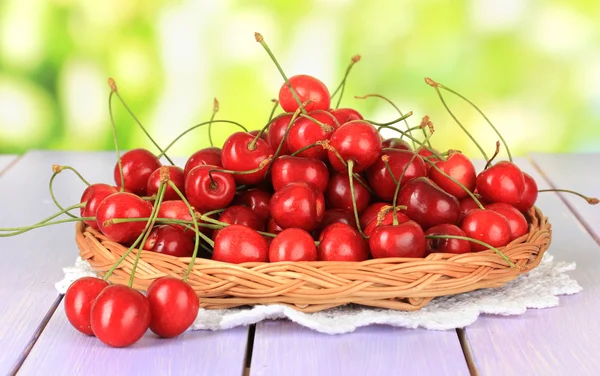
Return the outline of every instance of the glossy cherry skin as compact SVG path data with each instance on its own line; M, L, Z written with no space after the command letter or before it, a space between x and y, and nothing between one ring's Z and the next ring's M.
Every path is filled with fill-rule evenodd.
M121 160L125 184L125 188L135 194L142 196L146 195L147 185L148 179L153 172L161 166L161 163L157 157L149 151L145 149L135 149L125 153L121 156ZM121 182L121 175L119 171L119 164L117 163L114 168L114 179L116 184L120 186Z
M353 171L358 172L364 171L377 161L380 154L382 142L376 127L365 121L357 121L346 123L335 130L330 139L330 145L337 151L344 161L353 160L355 163ZM330 164L339 172L347 172L347 168L341 162L333 151L329 150L328 157Z
M340 109L330 110L331 114L335 117L339 126L351 121L358 120L364 120L363 116L357 111L353 109L349 108L338 108Z
M401 190L398 197L398 204L406 206L405 214L418 223L425 229L441 224L453 224L457 223L460 217L460 206L458 200L453 196L444 191L438 187L427 178L422 177L409 181Z
M348 175L342 173L338 173L331 177L325 195L327 204L329 208L338 209L344 209L349 211L353 211L353 199L351 193ZM357 178L354 178L353 183L354 193L354 197L356 201L357 211L360 213L368 206L372 196L366 187L359 183Z
M393 179L389 172L382 159L380 157L367 171L367 178L371 187L376 194L385 201L392 202L396 188L395 179L399 179L405 169L406 169L401 182L401 186L418 177L426 176L427 172L424 160L419 156L414 157L414 152L407 150L387 150L382 153L389 157L388 163L395 178Z
M222 212L218 220L225 223L231 224L242 225L258 231L264 231L265 227L266 221L262 219L253 211L249 208L245 206L238 205L234 205L229 207ZM213 239L215 239L218 234L221 230L215 230L213 234Z
M525 183L523 174L519 167L512 163L505 161L501 161L483 171L477 176L476 183L477 190L480 195L490 202L501 202L513 205L518 204L522 197L525 190Z
M111 219L118 218L149 218L152 211L152 205L134 194L123 192L118 192L107 197L99 204L97 212L97 224L100 231L108 238L113 241L124 244L130 244L136 240L143 231L147 222L127 222L110 224L105 222Z
M315 238L317 239L323 230L330 225L334 223L343 223L348 225L356 229L356 221L353 212L348 210L342 209L330 209L325 211L323 218L316 228L313 233Z
M476 175L475 167L469 158L458 152L456 152L449 155L445 161L438 161L435 164L440 170L454 179L466 187L472 193L475 187ZM442 189L454 196L459 200L468 196L468 194L465 190L435 169L431 167L429 174L429 178Z
M380 226L391 225L393 224L393 210L386 210L382 218L382 221L380 222L376 219L371 221L367 226L363 228L363 233L368 237L370 237L375 229ZM399 224L405 223L411 219L403 213L397 210L396 217Z
M316 78L308 75L296 75L288 79L290 85L296 92L300 101L303 105L306 101L311 101L305 107L305 111L324 110L329 109L331 101L330 93L325 84ZM284 82L279 91L279 102L282 108L286 112L295 112L299 107L298 103L295 99L293 94L286 82Z
M382 225L375 228L372 233L369 239L369 246L373 258L403 257L408 258L421 258L425 256L426 250L426 241L424 233L421 227L415 221L408 221L401 224L395 225Z
M256 137L260 132L262 130L251 130L253 131L249 131L248 133ZM268 142L267 135L266 131L265 133L264 131L259 137Z
M190 285L179 279L171 277L162 277L153 281L148 288L147 293L151 313L150 330L159 336L165 338L173 338L183 333L192 325L196 318L199 310L199 300L196 294Z
M187 221L192 221L192 217L186 204L180 200L171 200L162 202L157 214L157 218L162 219L173 219ZM195 232L184 225L172 224L171 226L177 227L184 231L184 234L192 239L195 239ZM212 233L212 229L205 227L199 227L199 230L204 234L208 236ZM199 219L197 219L198 223L204 223Z
M504 216L492 210L473 209L461 220L461 229L465 232L466 236L483 242L495 247L501 247L507 245L511 239L511 231L509 222ZM471 250L474 252L488 249L485 246L471 242Z
M287 129L290 124L291 118L292 120L292 115L282 115L273 120L269 126L267 134L267 141L271 148L275 152L278 148L285 135ZM291 153L287 146L286 142L284 141L278 155L288 155Z
M299 117L293 124L285 141L288 150L293 153L301 149L318 141L322 141L329 140L335 128L335 119L330 113L319 111L307 113L309 116L324 124L329 129L326 129L317 123L307 118ZM301 152L296 156L323 160L327 160L327 152L321 145L317 145Z
M427 252L462 254L471 252L471 246L470 242L466 240L449 238L444 239L428 238L427 241ZM445 235L466 237L465 232L458 226L450 224L442 224L429 228L425 233L425 235Z
M266 141L260 138L256 142L253 147L251 146L255 137L248 133L242 132L236 132L229 136L225 142L222 149L222 163L224 168L229 170L242 172L253 170L275 153ZM267 165L254 173L246 174L237 174L233 176L237 183L242 184L251 185L259 183L264 177Z
M371 221L376 219L381 209L387 206L390 207L392 206L386 202L375 202L367 207L360 215L359 220L360 225L363 230Z
M538 196L538 187L536 181L527 173L523 172L524 181L525 183L523 195L522 195L520 200L515 205L516 208L523 212L527 212L530 208L534 206Z
M468 196L460 200L461 219L462 218L471 210L480 208L478 204L470 197L472 196ZM488 203L482 197L477 194L475 194L476 198L478 199L481 204L485 206Z
M184 176L184 170L179 167L175 166L166 166L169 171L169 178L182 193L184 193L184 185L185 181ZM148 179L146 194L150 196L157 194L160 184L160 168L152 173ZM177 200L181 198L169 184L166 188L163 200Z
M147 298L135 289L122 285L112 285L105 288L100 294L92 306L91 313L91 325L94 335L104 343L112 347L125 347L133 344L141 338L149 327L151 318L150 305Z
M273 163L271 171L271 179L274 190L277 191L286 185L292 182L305 182L313 184L319 191L324 193L327 188L329 180L329 172L327 166L322 161L314 159L288 156L283 156L276 159Z
M197 210L203 213L207 211L210 211L227 207L233 201L236 191L236 185L234 177L230 174L223 172L213 171L219 167L214 166L204 165L193 168L188 175L185 182L185 194L190 204Z
M406 141L402 139L398 138L388 138L390 139L385 139L382 143L382 148L396 149L401 150L405 150L412 151L410 144Z
M290 261L317 261L317 251L315 243L311 235L307 232L301 229L293 228L288 228L279 233L271 242L269 249L269 262Z
M322 219L325 211L325 201L322 193L315 188L312 184L304 182L293 182L280 189L272 196L270 204L272 217L279 226L285 229L293 227L302 229L306 231L312 231Z
M85 189L80 200L81 204L85 203L85 206L80 208L80 213L81 217L96 217L98 206L105 198L114 193L119 192L116 188L107 184L98 183L100 184L92 184ZM85 224L95 229L99 229L95 219L83 221Z
M252 188L243 192L234 200L236 204L242 205L247 207L251 209L265 224L270 217L270 199L272 194L263 190L256 188Z
M423 148L419 148L417 152L421 157L425 159L426 158L430 161L435 163L436 162L440 160L436 157L434 157L434 154L430 150ZM428 174L430 171L431 167L429 163L425 162L426 168ZM434 151L439 154L439 152L435 149L431 149Z
M529 231L529 226L527 220L523 214L517 209L513 206L508 204L502 203L495 203L486 205L486 209L495 211L503 215L508 221L510 226L511 232L511 241L528 233Z
M212 258L213 260L237 264L248 262L268 262L269 251L269 247L265 238L256 231L246 226L240 225L231 225L221 229L215 239L215 244Z
M267 232L271 233L272 234L276 234L284 230L283 229L278 225L277 224L272 217L268 220L267 227Z
M221 149L217 147L209 147L207 148L201 149L192 154L189 159L188 159L184 168L184 178L187 178L187 176L192 169L200 165L210 165L215 166L222 167L221 156Z
M94 335L91 327L90 318L91 307L102 290L108 286L108 282L98 278L92 277L82 277L73 282L69 287L64 297L64 307L67 318L73 327L80 332L90 336Z
M186 234L181 228L170 225L161 225L153 228L142 249L177 257L191 257L193 254L194 246L194 242L191 237Z
M324 229L319 238L320 243L317 252L319 261L362 261L367 260L369 256L368 247L366 242L358 231L350 226L342 223L334 223Z

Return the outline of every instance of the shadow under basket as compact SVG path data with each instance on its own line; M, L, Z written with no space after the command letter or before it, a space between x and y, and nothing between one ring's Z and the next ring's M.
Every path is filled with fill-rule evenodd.
M406 311L419 310L435 297L451 295L484 288L497 288L538 266L551 241L551 225L538 208L532 208L526 215L530 224L529 233L513 241L505 247L498 249L516 265L512 267L493 250L462 254L433 253L424 258L392 258L376 259L359 262L289 262L232 264L200 258L196 259L187 281L198 295L201 309L219 309L252 305L283 304L304 312L314 312L352 303L361 305ZM122 245L109 240L99 232L79 222L76 228L76 239L82 259L87 260L99 275L103 276L128 249ZM180 258L143 250L136 271L133 287L145 291L154 280L164 276L183 277L192 258ZM128 284L137 250L133 250L123 261L108 280L116 284Z

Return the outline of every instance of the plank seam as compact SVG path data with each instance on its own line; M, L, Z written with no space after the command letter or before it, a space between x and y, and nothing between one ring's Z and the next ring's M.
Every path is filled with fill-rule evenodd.
M593 228L583 217L577 210L564 196L564 195L558 192L554 192L559 198L572 213L575 217L598 245L600 245L600 238ZM556 185L553 182L545 173L532 157L528 155L527 157L530 162L551 188L557 189Z
M478 370L471 346L465 329L463 328L457 328L456 331L468 368L471 376L480 376L479 370Z
M242 372L242 376L250 375L250 371L252 358L254 341L256 329L256 324L251 324L248 331L248 336L247 343L246 352L244 360L244 367Z
M50 307L43 319L34 332L33 336L27 344L21 355L9 375L16 375L26 360L31 351L37 342L39 338L61 302L63 298L62 294L56 298L54 302Z

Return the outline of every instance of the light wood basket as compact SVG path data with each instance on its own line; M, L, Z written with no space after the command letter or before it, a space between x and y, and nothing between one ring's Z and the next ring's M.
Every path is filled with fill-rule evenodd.
M232 264L205 259L197 258L188 281L199 297L201 308L219 309L250 305L283 304L304 312L315 312L350 303L405 311L419 310L435 297L457 294L478 289L499 287L536 267L540 262L551 241L551 225L538 208L533 208L527 214L530 225L529 233L500 249L516 266L512 267L499 255L492 250L463 254L432 253L424 259L406 258L375 259L361 262L291 262ZM82 257L101 275L107 272L126 251L126 247L109 240L97 231L78 222L76 229L76 240ZM187 269L192 258L180 258L142 250L133 287L145 291L152 281L163 276L182 277ZM111 283L128 284L137 250L133 250L109 278Z

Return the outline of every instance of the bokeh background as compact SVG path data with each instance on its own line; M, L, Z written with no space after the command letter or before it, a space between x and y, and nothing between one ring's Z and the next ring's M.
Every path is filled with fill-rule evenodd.
M415 111L411 122L416 125L424 114L429 115L437 128L432 142L440 149L454 148L477 157L477 151L444 110L433 89L422 81L426 75L464 94L478 104L500 128L516 155L532 151L563 152L600 151L600 2L596 0L549 1L545 0L432 0L384 1L356 0L253 1L233 0L204 1L88 0L0 0L0 153L21 153L31 149L102 150L113 148L107 102L109 91L107 77L116 79L121 94L159 143L166 145L185 128L209 119L214 96L220 100L218 118L236 120L255 130L263 126L283 80L253 35L260 30L289 75L304 73L315 75L334 90L353 54L362 54L362 60L353 69L342 105L356 108L368 118L383 122L397 116L389 105L376 99L358 100L352 96L377 93L390 97L403 111ZM450 106L491 155L497 137L474 110L449 94L445 95ZM115 114L122 148L152 147L120 104L115 101ZM201 127L177 144L172 154L184 155L208 145L207 131ZM220 145L234 127L215 125L215 143Z

